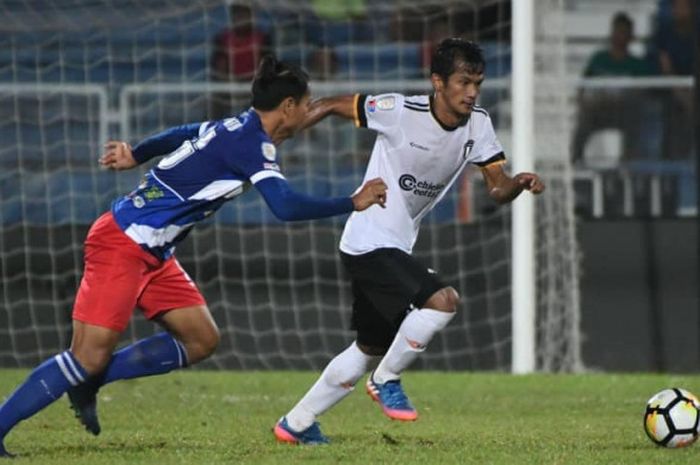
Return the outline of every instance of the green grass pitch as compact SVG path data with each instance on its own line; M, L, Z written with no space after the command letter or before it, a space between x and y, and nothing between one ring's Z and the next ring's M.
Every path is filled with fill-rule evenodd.
M686 449L670 450L657 447L645 437L641 423L645 402L652 394L666 387L679 386L700 393L700 376L644 375L549 375L511 376L505 374L410 372L403 377L406 390L421 414L416 423L397 423L385 418L359 385L351 396L321 419L323 429L333 442L325 447L299 447L275 443L270 430L276 420L287 411L316 378L313 372L219 372L190 370L163 376L115 383L100 392L99 403L103 432L98 438L87 434L73 418L66 397L15 428L5 441L8 449L22 456L11 463L52 465L71 464L385 464L577 464L695 464L700 462L700 443ZM21 370L0 370L0 398L7 395L28 373Z

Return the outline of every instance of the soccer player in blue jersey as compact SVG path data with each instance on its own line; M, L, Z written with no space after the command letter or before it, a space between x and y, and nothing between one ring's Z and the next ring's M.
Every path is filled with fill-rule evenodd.
M110 142L99 162L114 170L129 169L154 157L166 154L133 192L116 200L109 211L94 221L85 242L85 269L73 310L73 336L70 349L45 360L0 406L0 456L10 456L4 446L4 438L17 423L33 415L68 392L73 407L88 430L95 434L100 432L96 411L96 395L100 386L118 380L161 374L196 363L210 355L218 344L219 334L202 295L173 255L175 246L186 237L194 225L214 213L223 203L236 197L254 184L276 217L286 221L315 219L364 210L375 204L384 206L387 186L379 178L368 181L351 197L324 199L311 197L292 191L276 163L276 146L294 134L304 121L309 107L308 77L300 68L265 57L252 84L252 108L234 118L178 127L146 139L132 150L126 143ZM135 307L139 307L147 317L159 323L166 330L114 352L120 336L126 327Z

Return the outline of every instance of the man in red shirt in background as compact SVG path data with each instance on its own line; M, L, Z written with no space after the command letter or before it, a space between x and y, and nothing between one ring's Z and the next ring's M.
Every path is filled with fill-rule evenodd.
M262 56L270 51L270 37L264 32L255 28L253 11L249 5L242 3L234 3L230 6L229 13L232 25L218 33L214 39L214 49L211 62L213 80L224 82L246 82L251 81ZM219 93L214 95L211 107L210 119L220 119L235 113L248 105L248 96L246 91L241 97L228 93Z

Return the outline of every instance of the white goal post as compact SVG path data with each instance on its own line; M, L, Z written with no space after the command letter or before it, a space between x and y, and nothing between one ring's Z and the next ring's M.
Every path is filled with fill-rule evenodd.
M536 267L535 240L535 218L534 199L525 193L513 202L512 239L512 331L513 335L512 352L512 372L519 374L533 372L536 368L536 284L535 271ZM534 65L535 53L534 0L520 0L513 3L512 49L513 75L517 77L512 80L512 122L514 143L512 149L512 169L514 173L534 171L534 120L535 116L534 105Z

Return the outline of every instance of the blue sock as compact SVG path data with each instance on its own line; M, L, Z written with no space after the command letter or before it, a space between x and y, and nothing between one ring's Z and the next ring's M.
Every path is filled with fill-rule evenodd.
M136 342L120 350L114 354L106 369L96 380L98 385L103 385L117 380L134 378L162 374L187 366L187 356L183 345L168 333L164 332Z
M45 361L32 372L22 385L18 387L0 407L0 445L5 435L19 422L35 414L59 398L72 386L76 386L86 380L87 374L78 362L68 350Z

